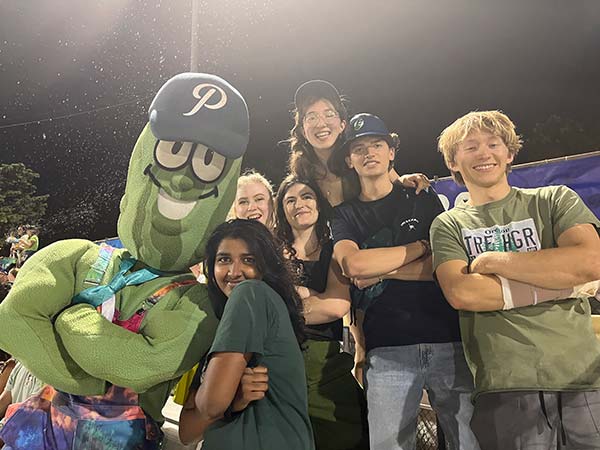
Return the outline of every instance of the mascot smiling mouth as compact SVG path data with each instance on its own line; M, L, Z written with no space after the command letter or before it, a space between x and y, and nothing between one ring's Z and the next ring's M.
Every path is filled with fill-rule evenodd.
M212 189L206 193L200 195L197 200L189 201L178 200L168 195L160 183L151 170L153 164L149 164L144 171L144 175L147 175L150 179L159 189L157 204L159 213L165 217L172 220L181 220L189 214L197 203L200 200L214 196L215 198L219 196L217 184Z

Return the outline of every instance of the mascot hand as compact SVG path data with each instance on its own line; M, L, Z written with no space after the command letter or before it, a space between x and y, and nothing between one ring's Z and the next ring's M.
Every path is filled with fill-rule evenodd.
M57 313L70 304L76 280L81 276L76 268L89 259L91 265L95 259L95 251L88 257L90 250L97 247L94 243L82 240L69 240L55 243L39 251L30 258L21 270L9 294L0 306L0 347L4 349L23 362L36 377L60 390L70 393L84 395L93 395L103 393L106 387L104 380L93 377L75 362L67 353L54 328L53 319Z
M218 323L212 310L205 310L198 304L197 297L194 302L186 295L178 300L174 310L168 301L160 302L148 312L144 320L139 335L110 322L101 315L91 305L75 305L65 310L56 318L55 327L68 353L86 372L119 386L128 387L137 392L142 392L159 383L176 378L193 366L209 348Z

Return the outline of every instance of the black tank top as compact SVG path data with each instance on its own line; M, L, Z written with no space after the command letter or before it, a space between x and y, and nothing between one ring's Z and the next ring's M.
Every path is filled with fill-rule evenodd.
M326 288L327 282L328 271L333 252L333 241L329 241L322 247L318 261L312 261L296 260L300 263L302 271L301 285L320 293L324 292ZM342 319L338 319L328 323L316 325L306 325L305 330L308 339L323 341L342 341L343 325Z

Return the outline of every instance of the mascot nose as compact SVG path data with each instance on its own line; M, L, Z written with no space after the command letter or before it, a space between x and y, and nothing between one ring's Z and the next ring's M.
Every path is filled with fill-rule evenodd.
M174 175L171 180L171 184L173 188L180 192L185 192L191 190L194 186L194 182L190 177L183 175Z

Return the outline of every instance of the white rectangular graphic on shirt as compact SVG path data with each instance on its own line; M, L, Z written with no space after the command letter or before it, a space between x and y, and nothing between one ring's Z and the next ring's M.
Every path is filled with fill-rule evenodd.
M513 252L521 252L536 251L541 249L541 245L537 230L533 219L529 218L521 221L516 221L502 226L496 225L492 227L484 228L480 228L473 230L463 228L461 231L465 248L470 260L472 260L481 253L488 251Z

